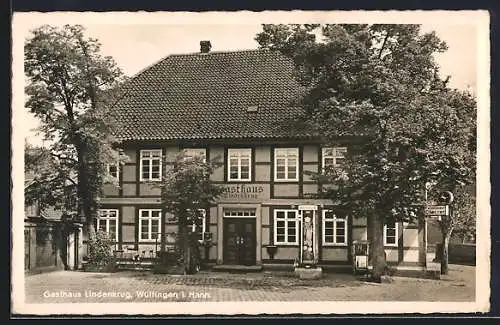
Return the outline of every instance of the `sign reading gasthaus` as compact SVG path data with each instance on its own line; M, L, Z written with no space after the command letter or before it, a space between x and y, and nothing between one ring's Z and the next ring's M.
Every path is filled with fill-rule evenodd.
M260 201L270 197L269 184L223 184L223 192L220 196L220 200L227 201Z

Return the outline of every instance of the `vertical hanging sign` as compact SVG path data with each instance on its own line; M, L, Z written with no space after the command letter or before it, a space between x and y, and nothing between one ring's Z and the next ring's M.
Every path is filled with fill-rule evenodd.
M306 265L314 265L314 229L315 228L314 215L315 211L311 210L302 210L301 223L302 223L301 240L301 264Z

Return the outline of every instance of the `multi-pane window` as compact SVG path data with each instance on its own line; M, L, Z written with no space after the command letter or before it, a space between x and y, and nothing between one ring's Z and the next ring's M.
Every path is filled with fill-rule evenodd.
M183 150L185 160L186 159L191 159L195 157L202 157L203 161L206 161L206 149L204 148L187 148Z
M117 233L118 225L118 209L101 209L98 211L98 215L95 221L95 229L102 231L107 233L112 240L118 241L118 231Z
M118 180L119 178L119 164L117 163L115 164L108 164L107 163L106 168L108 175Z
M299 219L297 210L274 210L274 240L275 244L298 244Z
M337 216L333 211L329 210L323 210L322 232L323 234L323 245L347 245L347 219L343 217Z
M232 209L230 210L224 210L224 217L228 217L232 218L237 217L256 217L256 213L255 210L244 210L236 209Z
M398 242L397 225L394 221L388 221L384 226L384 245L389 246L397 246Z
M157 239L160 240L159 236L158 236L161 230L160 228L161 220L161 209L139 209L139 241L146 241L153 240Z
M141 171L140 178L141 181L157 181L161 180L161 167L162 163L161 161L162 149L157 149L153 150L140 150L140 167Z
M251 161L252 149L228 149L228 181L251 181Z
M332 167L336 167L340 166L343 162L345 158L345 153L347 152L347 148L343 147L335 147L333 148L322 148L322 164L323 168Z
M299 156L299 152L298 148L276 148L274 157L275 179L277 181L298 181L298 172Z
M204 235L206 231L206 210L204 209L198 209L198 212L194 221L192 224L193 224L192 232L196 233L196 236L199 241L203 241L204 239Z

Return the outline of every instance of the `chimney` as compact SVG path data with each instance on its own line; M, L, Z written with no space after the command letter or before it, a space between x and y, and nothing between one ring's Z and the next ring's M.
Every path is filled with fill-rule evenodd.
M211 46L211 42L209 41L200 41L200 52L202 53L206 53L210 52Z

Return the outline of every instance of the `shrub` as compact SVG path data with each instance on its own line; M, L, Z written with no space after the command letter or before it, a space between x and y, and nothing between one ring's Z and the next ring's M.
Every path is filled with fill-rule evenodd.
M114 244L114 241L110 239L107 233L102 231L97 231L94 239L89 242L89 249L88 260L89 264L96 266L103 266L108 265L112 261L113 257L112 248Z

